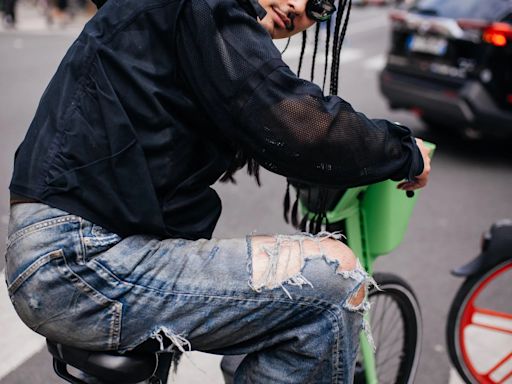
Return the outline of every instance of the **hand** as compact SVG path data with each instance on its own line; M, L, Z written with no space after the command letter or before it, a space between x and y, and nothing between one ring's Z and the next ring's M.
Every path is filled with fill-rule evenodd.
M410 191L422 188L427 184L431 168L430 163L430 152L428 148L424 145L423 140L416 138L415 139L418 147L421 153L423 159L424 167L423 172L419 175L414 178L414 180L408 181L403 181L398 184L397 187L399 189Z

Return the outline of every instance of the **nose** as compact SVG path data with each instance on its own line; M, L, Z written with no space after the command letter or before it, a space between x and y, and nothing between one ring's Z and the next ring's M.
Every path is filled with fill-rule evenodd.
M305 14L306 9L306 5L308 0L289 0L289 5L290 7L296 15L301 16Z

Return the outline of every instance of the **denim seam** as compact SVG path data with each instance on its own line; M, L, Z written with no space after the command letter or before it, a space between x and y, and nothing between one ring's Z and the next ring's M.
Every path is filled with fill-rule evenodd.
M63 253L62 249L58 249L60 250L53 251L39 258L35 261L21 273L17 276L15 280L7 287L10 295L13 295L22 284L31 276L44 265L53 260L59 258L63 258Z
M252 238L249 234L246 238L247 256L248 256L247 263L247 271L250 277L250 281L252 281L253 271L252 272L253 267L252 263L253 259L252 239Z
M333 344L332 358L331 363L333 371L332 374L332 384L338 384L339 382L338 378L340 371L342 374L342 369L340 369L340 361L342 358L339 353L340 349L340 329L338 320L338 316L334 315L329 310L328 314L331 315L333 319L331 320L335 341Z
M339 323L340 322L336 321L336 325L337 329L335 334L337 347L337 359L333 367L335 368L335 372L333 372L333 383L341 383L345 382L345 367L346 363L345 358L345 354L340 354L340 350L341 348L340 344L344 344L344 338L345 334L340 331ZM339 311L342 312L342 310ZM341 317L343 316L338 316Z
M120 338L120 324L122 313L122 305L119 301L113 300L104 295L89 284L73 271L65 257L63 257L66 268L61 269L62 273L73 283L74 283L76 288L80 290L90 298L99 304L104 306L108 306L111 313L109 335L109 349L117 349Z
M16 241L22 238L39 230L48 228L68 222L79 219L79 217L74 215L67 215L61 217L45 220L28 226L13 233L7 240L6 248L8 248Z
M111 309L112 313L112 320L110 332L110 347L115 350L119 347L121 334L122 314L122 305L120 302L114 301L114 304Z

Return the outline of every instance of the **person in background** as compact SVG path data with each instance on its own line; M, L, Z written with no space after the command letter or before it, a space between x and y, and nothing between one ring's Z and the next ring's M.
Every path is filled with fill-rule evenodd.
M3 0L3 23L6 29L7 28L14 28L16 24L16 6L17 0Z

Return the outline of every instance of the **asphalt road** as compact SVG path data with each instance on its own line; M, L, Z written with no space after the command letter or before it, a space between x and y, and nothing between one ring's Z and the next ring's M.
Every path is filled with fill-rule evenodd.
M416 134L437 144L430 185L423 192L416 208L403 244L391 255L383 257L377 263L377 270L396 272L410 282L420 300L424 323L424 346L416 384L441 384L450 382L451 369L446 352L444 337L445 321L450 302L461 281L451 277L449 271L477 254L481 232L487 229L497 218L512 217L512 153L509 142L469 142L448 134L427 132L420 121L407 112L391 112L377 90L377 75L384 62L384 56L388 43L389 28L385 8L354 9L342 58L340 95L351 103L355 109L374 117L381 117L410 126ZM13 155L31 120L40 96L64 53L78 31L74 26L65 30L48 31L27 22L25 27L13 32L0 31L0 127L1 131L0 156L0 239L6 238L8 215L8 185L12 168ZM284 180L265 171L262 176L263 186L259 187L241 171L236 184L219 184L215 186L223 201L223 213L215 233L217 237L243 236L248 233L267 233L294 232L283 221L281 214ZM42 348L41 340L32 340L28 333L21 332L14 340L9 327L16 321L6 315L6 298L0 298L0 384L58 383L52 373L48 355ZM187 361L180 371L177 382L220 383L216 366L218 357L194 356L196 362L205 372L200 371ZM296 68L298 39L284 54L292 68ZM1 240L0 251L4 252L5 244ZM0 272L5 262L0 258Z

